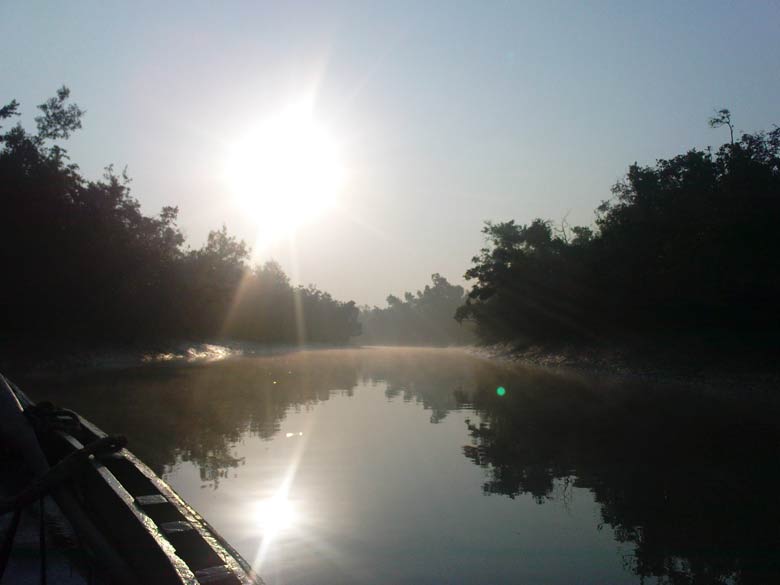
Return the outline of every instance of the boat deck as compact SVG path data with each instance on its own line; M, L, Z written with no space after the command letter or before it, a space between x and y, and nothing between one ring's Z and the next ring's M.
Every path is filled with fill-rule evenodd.
M106 583L90 565L88 557L81 548L69 524L50 497L46 497L44 503L45 557L46 583L50 585L83 585L87 583L94 585L102 585ZM21 514L7 566L1 583L24 585L41 585L40 506L36 504L24 509ZM22 472L23 463L12 457L0 454L0 496L10 496L16 493L31 479ZM0 534L4 537L11 526L13 514L0 515Z

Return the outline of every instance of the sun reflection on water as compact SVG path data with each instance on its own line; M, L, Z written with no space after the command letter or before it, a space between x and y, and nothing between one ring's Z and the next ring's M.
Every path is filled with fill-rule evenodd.
M289 500L288 495L280 490L270 498L257 503L255 513L256 525L262 533L264 539L274 537L283 530L293 528L297 520L298 516L296 506Z
M273 546L292 539L299 539L305 531L303 524L309 524L311 518L304 518L303 503L297 495L291 495L299 465L305 452L311 429L310 427L303 430L284 433L285 438L290 439L295 438L294 446L288 457L280 483L268 490L261 490L258 498L248 512L251 518L252 530L260 539L256 555L252 565L254 570L259 573Z
M254 529L260 534L260 541L256 557L253 563L253 569L259 572L272 545L283 536L288 535L296 530L300 519L298 503L289 498L290 481L285 481L274 494L267 498L257 501L252 512Z

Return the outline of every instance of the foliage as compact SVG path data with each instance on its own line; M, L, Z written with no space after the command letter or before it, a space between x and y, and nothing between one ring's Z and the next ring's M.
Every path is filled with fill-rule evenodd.
M68 102L70 91L63 86L56 96L38 107L42 115L36 117L37 134L30 134L18 123L0 134L0 264L4 268L4 285L0 291L0 329L7 343L47 340L53 344L65 340L86 343L130 343L182 338L195 340L227 335L266 342L315 341L344 342L359 332L355 303L342 303L314 288L293 288L277 264L251 269L247 245L231 236L224 227L209 234L206 244L196 250L185 247L184 237L177 224L178 207L164 207L157 216L143 215L138 201L131 194L127 173L116 174L111 166L100 181L85 180L76 165L66 163L68 153L52 141L67 138L82 125L83 110ZM19 103L13 101L0 109L0 121L19 114ZM299 325L297 318L309 320Z
M463 287L451 284L437 272L431 276L433 286L426 285L424 289L416 293L406 292L403 300L393 295L387 297L387 308L365 307L361 310L360 319L363 326L363 334L359 341L367 344L454 345L461 345L473 341L473 334L469 328L456 322L454 316L457 309L466 299Z
M732 145L734 142L734 128L731 119L731 113L729 109L719 109L708 121L708 123L711 128L718 128L724 126L724 125L728 127L730 132L730 141Z
M576 312L585 294L579 283L584 276L583 271L586 250L592 238L591 232L584 228L575 228L575 236L569 242L564 236L555 234L550 222L537 219L529 225L518 225L513 221L496 224L488 222L484 229L490 245L482 250L480 256L474 258L475 265L466 274L466 278L476 280L465 305L458 309L457 318L461 320L473 318L477 323L478 334L485 340L496 341L515 338L518 334L549 340L580 329L579 320Z
M549 222L537 219L529 225L487 223L484 230L488 243L465 276L476 281L466 304L458 312L459 320L475 320L481 338L491 341L623 340L638 338L694 336L720 340L749 338L763 344L780 323L775 304L780 290L780 257L774 229L780 224L780 127L769 132L743 135L733 144L724 144L717 152L694 150L650 166L631 165L625 178L613 187L613 198L599 206L595 230L583 227L553 229ZM723 111L724 123L730 124L729 112Z
M85 112L75 104L67 104L70 94L70 90L64 86L57 91L57 95L37 107L41 110L42 115L35 118L38 130L37 138L41 141L48 139L67 139L73 131L81 128L81 119Z
M228 317L226 327L228 334L233 337L263 342L280 340L277 332L284 332L281 341L292 343L304 341L313 342L337 341L342 343L359 334L361 330L358 320L358 310L354 302L340 302L333 299L330 294L320 291L312 285L293 287L279 265L274 262L268 262L245 275L237 296L233 314Z

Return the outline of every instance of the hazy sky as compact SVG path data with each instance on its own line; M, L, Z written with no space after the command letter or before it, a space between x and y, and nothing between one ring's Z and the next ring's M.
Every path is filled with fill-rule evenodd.
M648 163L695 146L720 145L728 131L709 129L707 119L714 108L731 107L737 128L752 132L780 122L780 2L695 2L357 2L40 2L0 1L0 103L18 98L30 123L37 105L64 83L87 113L83 130L71 139L68 149L87 177L98 178L106 164L127 165L134 192L148 214L165 205L179 205L181 226L193 246L200 246L209 230L225 223L231 232L253 243L256 220L236 205L223 179L226 152L248 126L313 92L316 96L315 116L341 144L348 177L337 208L297 233L293 250L287 241L259 254L259 259L276 258L298 283L313 283L343 300L382 305L387 294L420 289L436 271L458 283L482 244L481 226L486 219L528 222L537 216L576 223L591 223L594 209L632 162Z

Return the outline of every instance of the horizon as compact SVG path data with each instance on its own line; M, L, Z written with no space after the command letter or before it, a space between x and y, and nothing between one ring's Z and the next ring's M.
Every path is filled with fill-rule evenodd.
M347 2L334 9L242 6L212 11L201 5L174 8L37 5L0 7L3 53L18 56L2 65L8 84L0 102L21 101L23 126L31 127L35 108L64 83L85 112L84 127L64 145L87 178L98 179L107 165L127 166L135 196L149 215L168 204L180 207L179 223L192 247L202 245L209 230L226 225L230 233L254 245L259 222L234 202L222 174L229 149L251 127L311 95L314 116L339 143L348 176L334 208L298 228L293 244L281 240L258 254L256 261L277 260L296 284L312 283L341 300L384 307L387 295L422 289L436 272L465 287L463 275L482 246L484 220L531 222L535 217L591 226L594 210L634 161L648 165L692 148L716 147L729 140L725 129L710 129L706 121L716 108L731 108L737 130L751 132L770 128L777 120L773 98L780 89L780 77L766 72L780 55L773 25L780 14L779 6L702 4L679 6L671 4L625 9L619 3L597 9L566 7L506 7L411 10L403 6L383 7L381 15ZM729 34L740 37L741 44L721 42Z

